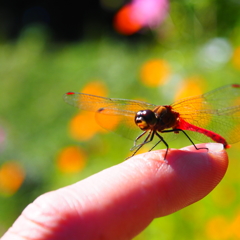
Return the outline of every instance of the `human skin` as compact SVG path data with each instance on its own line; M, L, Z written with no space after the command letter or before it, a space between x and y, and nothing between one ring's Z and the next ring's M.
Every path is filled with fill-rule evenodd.
M153 219L167 215L177 211L201 199L214 189L223 177L227 169L228 163L228 158L226 153L221 144L213 144L202 144L197 147L207 147L209 150L197 150L192 146L179 150L170 149L167 156L167 161L163 160L165 152L165 150L160 150L138 155L131 158L117 165L100 172L74 184L42 195L29 205L25 209L9 230L4 235L1 240L80 240L127 240L131 239L142 231L150 224Z

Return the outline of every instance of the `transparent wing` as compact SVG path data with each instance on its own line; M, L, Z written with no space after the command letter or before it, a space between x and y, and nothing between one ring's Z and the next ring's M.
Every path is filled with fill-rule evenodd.
M174 111L178 112L181 118L187 122L194 125L214 132L219 134L226 139L228 143L234 143L240 141L240 85L236 84L228 85L198 96L186 98L176 102L171 105ZM192 132L190 135L197 139L201 141L205 141L206 137L202 134Z
M135 140L143 131L139 129L136 125L134 121L135 116L135 112L126 110L119 110L107 108L103 108L105 109L102 109L96 113L96 119L100 126L110 131L113 131L118 134L132 140ZM177 138L178 134L176 134L172 132L168 133L161 133L162 137L163 136L166 141L171 141ZM146 134L138 140L138 144L141 144L144 140L146 138L147 134ZM155 135L154 139L158 141L158 139Z
M113 98L107 98L93 95L89 94L79 93L73 92L69 92L65 94L64 94L63 98L65 102L80 109L89 111L93 111L95 112L102 108L109 108L114 109L117 111L115 113L116 115L118 110L125 110L135 112L135 113L140 110L147 109L152 109L156 107L156 105L140 101L123 99Z
M63 96L65 102L69 104L84 110L96 112L96 119L100 126L106 129L117 133L129 139L134 139L142 132L136 125L134 121L135 115L139 110L152 109L156 107L156 105L140 101L122 99L101 97L93 95L81 93L69 92Z

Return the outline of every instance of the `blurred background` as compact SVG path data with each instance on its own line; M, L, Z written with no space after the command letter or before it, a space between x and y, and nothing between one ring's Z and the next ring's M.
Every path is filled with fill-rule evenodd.
M133 1L115 0L92 0L83 2L69 1L65 2L55 1L10 1L0 1L0 236L8 229L25 207L41 194L73 183L124 160L128 155L133 142L114 134L102 130L96 123L93 114L80 111L66 104L61 97L67 91L84 92L102 96L129 99L139 99L155 104L168 105L180 98L205 92L229 83L240 83L240 2L236 0L224 1L215 1L137 0ZM221 183L206 197L199 202L169 216L154 220L147 229L137 236L135 240L210 239L240 239L240 177L239 144L234 144L228 151L230 160L229 169ZM179 148L190 144L186 138L179 136L177 140L169 142L171 148ZM158 148L166 147L159 144ZM121 152L116 151L121 148Z

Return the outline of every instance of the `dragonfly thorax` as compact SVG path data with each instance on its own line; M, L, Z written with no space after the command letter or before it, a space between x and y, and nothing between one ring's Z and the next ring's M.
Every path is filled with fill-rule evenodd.
M174 129L178 125L179 117L179 113L173 111L171 106L158 106L152 111L155 113L157 120L156 128L155 129L160 132L163 130L171 128Z
M136 113L135 120L136 125L142 130L146 130L151 129L155 126L157 122L157 118L155 114L152 110L141 110Z

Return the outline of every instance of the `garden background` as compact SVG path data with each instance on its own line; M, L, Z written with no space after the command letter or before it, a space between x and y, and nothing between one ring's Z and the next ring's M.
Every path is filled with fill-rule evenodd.
M73 183L124 160L128 155L133 142L103 130L96 124L93 114L82 112L66 104L62 98L63 94L69 91L85 92L101 96L130 99L138 99L161 105L168 105L180 98L206 92L229 83L240 83L240 2L236 0L214 1L139 0L128 2L121 0L96 0L78 5L73 1L61 3L52 1L1 1L0 6L0 228L0 236L7 230L25 207L41 194ZM225 239L229 240L240 239L240 164L239 143L228 150L230 163L226 175L220 184L204 199L182 210L168 216L154 220L135 240L155 239L170 240L176 239L217 240ZM171 148L179 148L190 144L186 138L179 136L177 140L169 142ZM156 148L165 148L162 144Z

